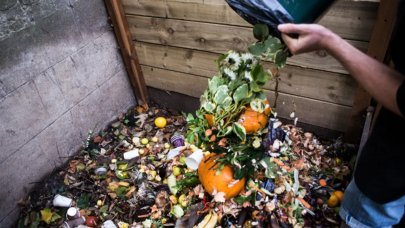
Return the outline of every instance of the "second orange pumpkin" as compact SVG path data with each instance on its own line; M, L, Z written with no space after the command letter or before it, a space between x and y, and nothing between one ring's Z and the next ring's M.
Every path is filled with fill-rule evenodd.
M265 113L261 113L253 110L252 108L248 107L241 115L238 121L245 129L247 134L252 134L265 127L267 123L267 116Z

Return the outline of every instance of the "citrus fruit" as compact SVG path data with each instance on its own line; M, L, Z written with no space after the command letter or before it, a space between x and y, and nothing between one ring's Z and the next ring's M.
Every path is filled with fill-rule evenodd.
M166 118L162 117L157 117L154 122L156 127L160 128L164 128L166 126L167 122Z
M344 193L342 191L338 190L337 190L332 193L332 194L336 196L339 200L341 202L342 202L344 195Z
M144 145L148 144L149 140L147 138L143 138L141 141L142 144Z
M337 206L338 206L339 202L339 198L334 194L331 194L331 195L327 201L328 202L326 202L329 207L333 208Z
M326 186L327 184L326 180L324 179L320 179L319 182L320 186Z
M219 156L213 153L204 157L200 163L198 169L198 173L199 179L205 190L211 195L215 192L221 192L225 193L225 199L229 199L238 195L245 185L246 179L244 178L236 181L233 177L234 173L232 167L226 164L222 170L218 170L219 165L215 161Z

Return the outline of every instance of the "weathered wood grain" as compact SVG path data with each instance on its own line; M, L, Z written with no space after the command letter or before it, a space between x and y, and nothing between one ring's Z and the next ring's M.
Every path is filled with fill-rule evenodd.
M280 92L319 100L344 105L351 106L353 97L357 84L349 75L333 73L309 69L305 69L293 66L288 66L280 71L279 84L278 88ZM135 46L138 52L140 58L141 64L158 68L206 77L211 77L217 73L217 66L215 61L219 56L214 53L181 48L137 42ZM275 82L274 79L264 87L274 91ZM265 67L270 70L271 65L266 62Z
M134 39L137 41L173 46L212 52L217 53L224 53L229 50L246 51L248 46L256 41L253 36L251 28L214 24L171 19L155 18L140 16L127 16L130 26L130 30ZM290 57L287 64L303 67L339 73L347 73L340 63L324 51L319 51ZM355 46L364 51L367 47L367 43L359 41L349 41Z
M156 17L213 23L252 27L246 22L229 7L225 1L221 0L204 1L200 0L188 1L180 0L124 0L123 2L126 13L130 15L138 15ZM372 2L345 0L343 1L338 1L322 17L319 21L319 23L329 28L341 36L348 39L364 41L368 41L376 18L378 3Z
M246 22L230 8L224 0L122 0L130 27L131 33L145 77L146 84L151 87L186 94L198 98L206 88L208 78L217 73L215 60L219 55L229 50L246 51L248 46L255 41L252 35L251 25ZM280 91L277 110L282 117L288 118L291 111L296 110L300 121L334 130L345 131L357 84L348 74L346 70L332 57L323 51L319 51L300 55L289 58L287 66L280 71L278 91ZM378 1L367 1L339 0L321 19L319 23L329 28L363 51L367 50L371 32L377 17ZM270 99L274 99L274 80L264 87ZM265 67L270 67L270 63L265 63Z

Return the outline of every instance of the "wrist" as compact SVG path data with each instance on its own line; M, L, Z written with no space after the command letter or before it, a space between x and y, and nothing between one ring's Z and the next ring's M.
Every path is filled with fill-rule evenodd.
M343 40L336 34L328 30L327 31L325 34L323 39L322 40L322 45L323 49L327 51L330 54L334 56L334 54L337 50L336 49L340 47Z

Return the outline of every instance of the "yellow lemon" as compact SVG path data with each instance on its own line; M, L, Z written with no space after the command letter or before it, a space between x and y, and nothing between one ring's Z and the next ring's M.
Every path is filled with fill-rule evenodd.
M166 126L167 122L166 118L162 117L157 117L154 122L156 127L160 128L164 128Z

